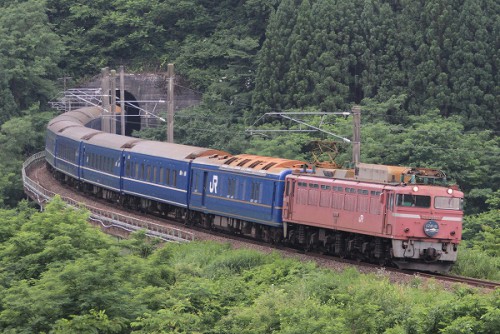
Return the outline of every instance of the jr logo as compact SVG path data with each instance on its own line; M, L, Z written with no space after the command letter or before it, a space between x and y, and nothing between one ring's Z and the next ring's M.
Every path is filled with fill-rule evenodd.
M211 193L217 193L218 176L216 175L214 175L212 180L209 185L210 194Z

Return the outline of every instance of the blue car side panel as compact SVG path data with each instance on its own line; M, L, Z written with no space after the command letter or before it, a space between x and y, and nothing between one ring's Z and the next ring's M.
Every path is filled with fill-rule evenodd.
M69 139L61 136L57 136L56 139L55 148L54 167L58 170L72 176L77 179L79 178L79 150L80 142L76 140Z
M55 161L56 155L55 157L56 147L56 139L57 137L55 133L48 129L46 132L46 143L45 148L46 146L45 153L45 157L47 162L53 167L55 167Z
M190 171L190 163L187 161L174 160L163 157L150 156L131 152L124 152L124 161L123 184L122 191L127 194L145 197L149 199L182 207L188 207L187 191L189 183Z
M81 179L86 182L119 192L120 190L120 167L121 151L88 144L86 143L82 143L82 158L80 159L81 169Z

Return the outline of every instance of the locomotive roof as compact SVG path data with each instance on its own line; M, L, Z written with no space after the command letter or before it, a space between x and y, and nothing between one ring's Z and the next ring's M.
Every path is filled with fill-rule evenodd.
M304 174L295 174L293 175L301 179L300 180L308 182L325 183L336 183L340 185L349 186L361 186L365 188L369 188L378 189L383 188L391 184L385 184L378 182L372 182L364 180L360 180L352 178L335 178L323 176L319 176L318 174Z
M185 145L171 143L152 141L144 140L135 144L127 150L131 152L153 156L157 156L180 160L192 159L209 156L225 156L229 155L228 153L218 150Z
M293 169L306 163L302 161L279 158L277 158L246 154L239 154L241 155L229 156L220 156L215 159L209 157L207 158L197 159L196 162L218 166L227 170L243 171L268 173L277 174L286 169Z

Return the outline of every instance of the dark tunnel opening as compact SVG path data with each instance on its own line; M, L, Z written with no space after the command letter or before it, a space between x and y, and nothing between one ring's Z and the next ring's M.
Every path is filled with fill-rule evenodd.
M139 131L141 128L141 122L139 105L134 95L128 91L124 91L125 109L125 136L131 136L133 131ZM121 115L117 115L117 133L121 135ZM118 108L120 106L120 92L116 90L117 100L116 98ZM120 112L121 114L121 109L117 108Z

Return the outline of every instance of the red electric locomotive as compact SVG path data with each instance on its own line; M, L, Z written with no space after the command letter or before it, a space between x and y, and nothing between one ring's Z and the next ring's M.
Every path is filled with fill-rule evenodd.
M355 170L335 170L319 169L313 172L297 171L287 177L284 198L283 216L284 232L290 242L342 256L383 264L392 263L400 268L416 270L444 272L448 271L457 258L457 247L461 239L463 194L455 187L445 187L445 174L437 170L366 164L360 163Z

